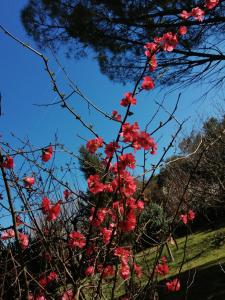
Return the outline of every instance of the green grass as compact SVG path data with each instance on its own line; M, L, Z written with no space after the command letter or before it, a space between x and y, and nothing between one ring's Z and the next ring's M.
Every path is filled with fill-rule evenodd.
M186 249L185 254L185 263L183 264L181 272L184 272L191 269L195 268L199 268L203 267L207 265L213 265L219 262L221 263L225 262L225 228L221 228L221 229L196 233L188 236ZM178 273L182 263L184 256L185 240L187 239L184 237L177 240L178 248L177 250L175 245L169 245L175 259L174 263L173 261L169 262L170 270L170 276L174 276ZM138 255L140 264L144 267L144 270L147 270L151 268L154 260L154 254L156 251L156 249L149 249L151 250L146 250ZM168 253L165 247L163 254L168 257ZM221 238L214 239L216 236ZM220 239L221 241L220 246L219 243ZM224 236L224 241L222 240Z
M177 239L178 250L175 245L169 245L171 251L174 257L174 261L170 261L167 249L165 247L162 255L165 255L168 259L170 271L169 275L166 277L159 277L161 289L160 290L160 300L168 300L172 299L187 300L225 300L225 274L222 269L225 262L225 227L211 231L198 232L188 236L186 247L185 246L185 237ZM157 252L157 248L152 248L143 251L137 255L137 263L141 265L143 270L143 278L136 283L143 286L146 282L149 274L151 274ZM180 270L181 292L169 294L165 292L164 286L167 279L172 278L178 275ZM125 293L125 286L124 282L119 280L116 287L115 298L117 298ZM104 295L105 299L110 299L110 295L112 287L110 283L105 282ZM185 258L184 255L184 248L185 250Z

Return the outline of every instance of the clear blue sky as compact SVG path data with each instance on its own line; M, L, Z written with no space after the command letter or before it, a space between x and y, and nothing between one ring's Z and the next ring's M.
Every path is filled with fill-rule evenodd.
M77 121L58 106L40 108L33 104L51 103L57 100L56 94L52 92L49 80L42 62L39 57L28 51L0 31L0 67L0 89L3 99L3 109L4 115L0 117L0 132L5 140L15 143L10 136L11 131L21 138L28 136L33 144L38 147L46 145L53 140L54 135L57 131L60 142L76 152L83 141L76 135L80 134L83 138L88 139L93 137L90 133L83 129ZM101 74L98 66L92 56L78 61L65 58L63 50L58 55L61 62L80 89L97 105L109 113L114 109L124 111L119 106L119 102L125 92L132 90L132 85L124 86L110 82L107 77ZM193 126L199 128L201 120L214 113L209 101L202 104L193 102L201 93L201 88L190 89L182 92L181 102L176 115L180 121L191 117L185 126L182 134L188 133ZM16 36L36 48L35 44L26 34L20 21L20 11L28 1L22 0L1 0L0 23ZM114 129L111 122L107 121L94 111L89 112L87 106L75 95L71 101L72 106L82 115L87 123L93 124L96 131L108 142L113 138ZM138 99L138 105L134 110L136 114L136 118L130 118L131 122L136 119L143 126L156 109L153 98L160 102L164 96L164 92L159 92L156 87L155 92L144 92ZM157 134L156 139L160 139L158 152L160 156L163 147L167 145L176 128L175 123L172 123ZM62 72L55 63L51 53L47 52L46 55L49 59L52 69L55 73L57 81L65 94L69 91L68 84L64 79ZM179 90L166 97L165 107L171 110L178 96ZM161 120L165 119L166 114L161 113L152 125L151 131ZM157 162L158 156L153 158L153 162Z

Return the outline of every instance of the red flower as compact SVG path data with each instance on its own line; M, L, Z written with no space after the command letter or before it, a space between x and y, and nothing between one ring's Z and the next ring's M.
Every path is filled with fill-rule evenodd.
M185 35L187 32L187 27L185 26L180 26L178 31L180 35Z
M219 0L205 0L205 7L207 7L207 9L211 10L212 9L219 4Z
M38 281L39 283L42 287L46 287L48 283L48 281L45 274L42 274Z
M191 210L189 210L188 214L180 215L180 218L185 225L189 222L187 221L193 221L195 218L195 212L194 212Z
M157 62L156 56L154 55L150 58L149 63L149 67L150 65L149 70L152 72L154 72L156 69L158 65Z
M67 200L71 194L71 192L67 189L65 189L63 193L64 194L64 198Z
M119 223L120 227L123 232L129 232L134 230L136 226L137 221L136 220L136 216L134 211L132 210L127 214L126 219L126 220Z
M142 89L149 90L154 88L154 81L150 78L152 77L146 76L143 78L142 86L141 84Z
M41 207L43 214L48 214L48 213L50 209L51 204L50 200L46 197L45 196L42 200L42 205Z
M170 292L179 291L180 289L180 283L179 279L175 278L174 280L166 282L166 286L168 291Z
M2 240L5 240L15 237L15 231L13 229L10 229L3 231L1 237Z
M93 215L95 210L94 207L91 210L91 215L89 219L92 223L92 225L97 227L101 225L104 221L107 213L107 209L103 208L98 209L97 214L96 212L96 216L93 220Z
M111 229L103 228L102 227L101 231L103 238L103 242L107 245L109 242L111 238L112 232L112 230Z
M144 208L145 205L143 201L141 200L140 199L137 203L137 208L140 213Z
M115 267L111 265L107 265L106 267L105 265L104 271L103 269L102 274L103 278L110 276L113 276L115 272L114 268Z
M192 16L197 20L201 22L202 20L203 22L204 16L205 14L203 10L198 7L194 8L193 8L191 12Z
M152 42L148 42L144 47L146 49L145 51L145 55L149 58L151 59L154 54L154 52L155 54L158 48L158 45L157 44Z
M105 186L104 184L100 182L100 178L99 175L95 174L96 175L90 175L90 176L87 181L88 183L88 187L91 193L96 194L101 192L104 191Z
M18 214L16 217L16 226L19 226L23 224L23 221L22 221L20 216Z
M47 299L43 294L39 294L35 296L35 300L47 300Z
M9 169L12 169L14 166L14 161L12 157L8 156L7 156L5 160L2 164L2 167Z
M140 278L141 278L142 274L142 270L141 267L134 263L133 267L134 265L134 270L137 277Z
M122 258L128 260L129 256L131 256L131 254L130 250L122 247L117 247L114 251L114 255L119 257L121 260Z
M188 215L188 220L193 221L195 218L195 212L193 210L189 210Z
M47 277L48 283L54 281L54 280L58 280L58 276L56 272L50 272L48 276Z
M18 233L20 246L22 249L26 249L28 247L29 243L29 237L26 235L20 232Z
M165 275L169 273L169 268L167 264L168 263L161 263L163 264L159 264L155 267L157 268L155 269L157 273L161 275Z
M135 168L135 164L136 162L134 155L131 153L127 153L129 154L124 154L119 157L119 168L120 170L124 170L127 167L133 169Z
M87 142L86 147L87 148L89 152L93 154L94 153L98 150L98 148L102 147L103 143L103 139L99 137L98 138L90 140Z
M169 268L167 264L167 260L165 256L162 256L161 261L161 265L160 263L158 264L157 265L155 269L156 272L161 275L165 275L169 273Z
M130 274L130 268L128 264L122 264L121 269L120 267L120 272L119 272L121 277L125 280L129 278Z
M48 216L47 219L48 221L52 221L57 219L60 213L60 209L61 201L59 201L55 204L50 206L50 208L48 212Z
M112 113L112 118L118 121L121 121L121 114L120 116L116 110L115 109Z
M106 145L105 149L105 153L107 158L111 158L116 150L120 148L120 147L118 143L113 141Z
M42 161L46 162L52 158L53 151L53 147L50 145L49 147L42 150Z
M185 20L187 20L192 14L188 12L185 10L183 10L180 15L181 18Z
M143 131L144 132L139 132L136 136L132 144L135 150L138 150L142 148L146 150L150 150L151 155L152 154L155 154L157 149L157 145L152 137L147 133Z
M61 200L59 201L55 204L51 204L50 200L46 197L45 196L42 200L42 205L41 207L43 214L47 215L47 220L49 221L56 220L60 213L60 207L62 202Z
M27 177L23 179L24 183L25 183L25 187L28 188L30 188L33 184L34 186L35 180L33 177Z
M112 181L112 186L114 187L114 191L115 190L119 187L121 193L124 194L125 197L128 197L134 194L136 190L137 186L133 176L128 172L124 170L119 172L121 173Z
M62 296L60 300L76 300L75 294L73 290L72 289L68 289L70 290L65 291Z
M167 261L167 260L166 256L162 256L161 261L163 262L161 263L166 263Z
M91 266L87 267L87 269L85 271L85 275L88 276L92 276L94 273L94 267L92 266Z
M187 224L188 223L188 219L187 214L183 215L182 213L180 216L180 218L184 224Z
M126 123L122 125L122 131L119 135L123 137L123 141L126 142L133 142L137 136L139 131L139 127L137 122L136 122L133 124Z
M136 98L133 97L132 93L128 92L127 94L126 92L124 96L126 96L121 100L120 105L125 107L129 105L130 104L136 105Z
M169 52L173 51L176 47L178 43L178 40L176 34L171 33L173 32L168 32L164 34L163 33L162 40L162 46L163 50Z
M69 246L72 248L81 248L85 247L86 243L86 239L85 239L84 235L79 232L74 231L69 234Z

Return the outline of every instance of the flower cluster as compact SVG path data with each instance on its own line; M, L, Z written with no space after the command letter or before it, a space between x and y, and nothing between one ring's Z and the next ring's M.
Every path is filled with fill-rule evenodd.
M81 248L85 247L86 243L86 239L85 239L84 235L79 232L74 231L69 234L69 242L68 240L69 247L74 248Z
M175 292L179 291L181 287L180 282L178 278L176 278L170 281L166 282L166 287L168 292Z
M1 236L1 240L6 240L12 238L16 237L15 236L15 231L13 229L10 229L3 231Z
M160 274L158 275L162 275L164 276L169 273L169 267L167 263L166 257L164 255L161 259L161 263L157 264L156 268L155 269L156 273Z
M102 147L103 143L103 139L99 137L98 138L90 140L91 141L88 141L86 146L89 152L93 154L94 153L98 150L98 148Z
M157 146L154 140L147 132L139 130L139 126L137 122L133 123L135 124L126 123L122 125L122 131L120 135L125 143L131 143L133 148L136 150L144 149L145 150L150 150L151 154L155 154L157 149Z
M181 213L180 218L185 225L190 221L193 221L195 218L195 212L192 210L188 210L190 211L186 214L182 214Z
M42 200L42 205L41 207L43 214L47 216L47 220L50 221L56 220L58 217L60 213L60 207L62 202L61 200L56 203L57 204L52 204L50 200L46 197L45 196Z
M56 272L50 272L49 275L46 276L46 274L42 274L40 277L38 281L39 283L42 287L46 287L47 285L53 281L57 281L58 280L58 276Z
M135 273L138 278L140 278L142 275L142 271L140 266L133 262L133 257L132 252L128 249L121 247L117 247L114 251L114 255L119 258L121 264L119 272L120 276L125 280L129 278L131 274L131 268L133 267Z

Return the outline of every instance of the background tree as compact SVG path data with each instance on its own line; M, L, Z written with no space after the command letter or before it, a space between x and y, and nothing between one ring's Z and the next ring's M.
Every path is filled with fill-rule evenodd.
M168 201L164 202L168 204L170 199L170 204L165 206L169 215L173 215L182 196L184 188L188 181L190 181L181 210L186 211L191 208L199 212L203 216L209 218L209 220L218 224L223 221L225 210L225 200L224 195L225 179L224 174L225 154L224 150L225 136L225 116L221 119L211 118L204 122L203 129L199 132L192 132L188 137L183 139L180 144L181 154L180 156L173 157L169 160L169 164L161 170L160 174L162 182L162 187L165 197ZM185 159L181 159L185 155L190 156Z
M179 45L172 53L161 53L158 58L158 67L156 75L161 82L169 84L178 82L188 84L204 77L209 77L217 72L217 78L213 85L220 83L223 77L223 62L225 58L223 54L224 29L225 19L225 2L221 1L213 10L206 9L203 3L194 0L190 1L131 1L79 0L31 0L22 12L21 17L27 33L32 36L41 48L52 46L56 48L64 43L68 48L68 55L78 58L88 53L88 49L93 50L102 72L112 80L125 82L136 79L137 75L141 73L146 62L143 55L143 46L155 37L160 37L166 31L176 32L180 26L186 26L189 30L185 37L179 36ZM194 18L185 20L180 17L181 11L197 6L207 10L207 16L201 21L201 26L196 25L200 22Z

